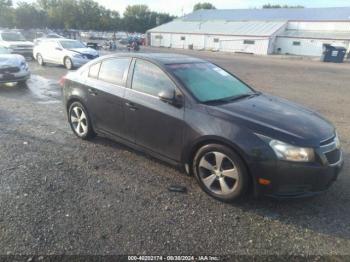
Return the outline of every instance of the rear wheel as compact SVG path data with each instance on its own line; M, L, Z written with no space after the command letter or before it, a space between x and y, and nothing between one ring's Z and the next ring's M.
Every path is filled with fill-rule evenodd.
M238 154L228 147L217 144L210 144L205 146L204 146L198 150L193 161L193 172L199 184L204 191L213 197L221 201L230 202L238 198L244 194L248 188L249 178L248 173L244 164Z
M69 110L69 115L68 117L71 128L75 134L76 135L80 138L85 140L93 137L97 135L95 133L93 130L89 116L86 109L85 108L80 102L74 102L70 105Z
M39 52L37 55L37 61L39 65L44 66L45 64L45 63L41 54Z
M64 60L64 67L65 65L66 69L70 70L73 69L74 65L73 67L73 63L72 60L68 57L67 56Z

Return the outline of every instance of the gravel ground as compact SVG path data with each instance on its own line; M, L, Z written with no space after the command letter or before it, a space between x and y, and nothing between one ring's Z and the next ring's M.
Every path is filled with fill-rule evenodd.
M249 195L235 204L225 204L214 200L200 190L194 179L161 162L104 138L99 137L89 142L78 140L70 130L65 118L58 79L67 72L64 68L56 66L39 67L33 62L29 62L33 74L27 88L0 85L0 254L32 255L69 254L89 255L124 254L159 254L262 255L350 255L350 171L347 164L338 180L327 193L314 198L279 201L267 198L256 199ZM350 64L326 64L318 62L282 60L269 57L262 57L189 51L178 51L209 59L233 72L259 90L283 97L313 108L331 120L338 128L345 153L345 163L349 160L350 146L349 103ZM188 193L169 192L167 188L173 184L187 186Z

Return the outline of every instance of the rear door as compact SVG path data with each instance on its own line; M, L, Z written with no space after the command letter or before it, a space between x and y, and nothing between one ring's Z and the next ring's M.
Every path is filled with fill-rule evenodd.
M125 88L128 71L131 60L131 58L109 58L91 65L87 79L85 84L88 91L88 107L95 127L100 130L120 137L125 138L128 133L127 126L125 123L124 108L124 103Z
M59 59L62 54L62 48L61 51L57 49L61 48L60 47L59 44L55 41L53 39L42 44L44 46L42 46L40 51L45 61L48 61L52 63L56 63L61 64L63 63L63 59Z
M129 130L133 130L129 135L135 137L135 143L150 150L174 160L180 160L181 150L183 141L184 113L184 107L179 108L162 101L158 98L158 94L166 89L174 90L175 92L179 92L175 84L161 68L150 62L140 59L136 59L135 62L131 84L131 88L126 88L125 101L125 116L128 120Z

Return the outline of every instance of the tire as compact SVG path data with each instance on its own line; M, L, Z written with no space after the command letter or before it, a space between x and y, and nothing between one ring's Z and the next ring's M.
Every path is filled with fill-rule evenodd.
M67 70L71 70L75 68L74 67L72 60L68 57L65 57L64 60L64 65Z
M23 80L18 82L17 81L17 85L21 87L26 87L27 85L27 80Z
M200 148L197 152L193 160L192 169L197 181L202 189L209 195L218 200L225 202L232 202L245 194L248 188L249 180L249 175L246 167L240 156L230 148L226 146L218 144L209 144Z
M45 64L45 63L41 54L39 52L36 56L36 59L38 63L40 66L44 66Z
M75 135L80 138L84 140L87 140L92 138L96 136L96 134L93 129L91 123L88 113L84 106L79 102L73 102L70 106L68 112L68 120L71 128Z

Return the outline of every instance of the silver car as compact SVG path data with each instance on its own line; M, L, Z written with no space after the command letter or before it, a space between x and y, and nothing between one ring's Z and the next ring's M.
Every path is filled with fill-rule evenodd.
M50 63L63 65L69 70L74 68L79 67L92 60L99 57L99 53L95 50L87 47L80 41L62 38L55 39L47 39L40 41L40 43L34 47L33 56L37 61L41 65L45 65L45 63Z
M0 83L17 82L21 85L24 85L26 82L30 77L30 73L27 62L26 62L25 58L21 55L15 54L11 54L12 50L9 49L4 47L0 47Z
M32 57L33 47L33 43L29 41L28 42L20 32L12 31L0 31L0 46L8 49L11 50L11 53L18 54L28 57Z

